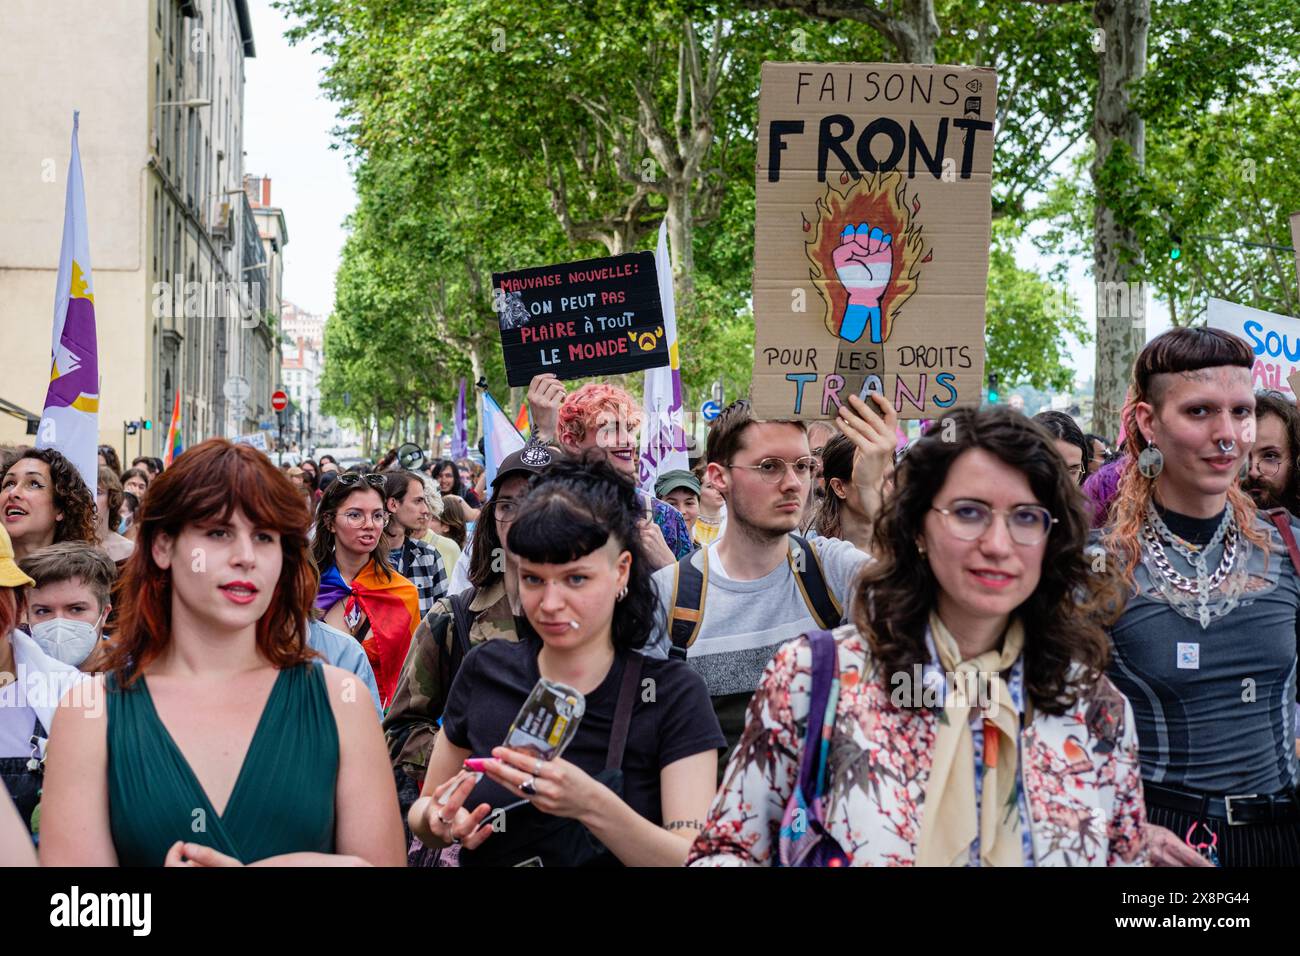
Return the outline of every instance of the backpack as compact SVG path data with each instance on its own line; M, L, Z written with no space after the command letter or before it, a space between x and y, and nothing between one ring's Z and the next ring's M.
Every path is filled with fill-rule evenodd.
M701 569L695 568L691 560L693 553L680 558L675 570L672 607L669 619L670 657L685 661L688 649L696 640L703 617L708 575L708 547L701 550ZM828 588L816 551L804 537L790 533L789 538L791 546L787 556L803 598L818 628L829 629L838 626L843 618L842 608Z

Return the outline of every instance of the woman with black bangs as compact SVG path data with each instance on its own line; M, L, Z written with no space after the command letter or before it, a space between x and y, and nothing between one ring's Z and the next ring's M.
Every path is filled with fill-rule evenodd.
M897 467L896 492L876 523L871 553L878 559L862 571L850 626L803 636L782 646L767 666L706 827L692 848L690 865L1108 866L1144 864L1142 791L1132 710L1104 673L1108 646L1099 613L1115 590L1112 578L1095 576L1084 550L1089 529L1082 499L1047 431L1011 409L955 409L910 448Z
M713 796L718 748L725 746L703 682L684 662L652 660L635 653L650 635L657 603L637 524L640 513L633 485L600 456L556 464L531 488L509 530L506 542L518 562L519 595L525 617L521 642L488 641L467 654L451 689L421 796L408 815L413 830L428 847L461 843L460 865L681 865ZM564 756L547 762L499 745L540 676L574 687L586 697L586 711ZM466 759L482 757L483 780L461 769Z

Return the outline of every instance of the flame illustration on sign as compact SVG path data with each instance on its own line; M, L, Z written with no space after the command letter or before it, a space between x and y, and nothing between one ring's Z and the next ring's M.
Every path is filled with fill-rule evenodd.
M933 248L926 249L918 219L921 207L919 196L907 197L907 180L897 171L883 174L877 172L854 180L842 173L838 184L828 180L825 195L816 201L817 220L811 224L803 214L801 227L806 235L805 253L811 265L810 276L824 304L824 322L830 333L853 343L868 332L872 343L886 342L904 304L917 291L920 265L932 261Z

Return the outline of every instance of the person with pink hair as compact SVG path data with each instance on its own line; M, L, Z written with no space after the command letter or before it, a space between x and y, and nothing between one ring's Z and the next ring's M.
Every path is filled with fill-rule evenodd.
M590 382L567 394L564 384L551 373L542 373L530 382L528 398L534 436L543 441L556 441L568 455L579 457L594 450L599 452L618 470L637 482L639 446L637 431L641 424L642 412L637 402L624 389L601 382ZM638 493L646 513L641 522L642 542L655 569L674 563L694 548L684 517L669 504L651 496Z

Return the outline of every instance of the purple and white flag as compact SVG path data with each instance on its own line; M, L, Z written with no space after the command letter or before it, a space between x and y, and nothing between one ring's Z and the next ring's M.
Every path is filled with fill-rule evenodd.
M455 409L451 448L451 455L453 460L458 460L468 457L467 435L466 381L463 377L460 381L459 395Z
M84 188L78 142L79 113L75 112L65 203L65 213L53 316L51 376L35 447L57 449L75 466L94 497L97 490L99 384L96 323Z

